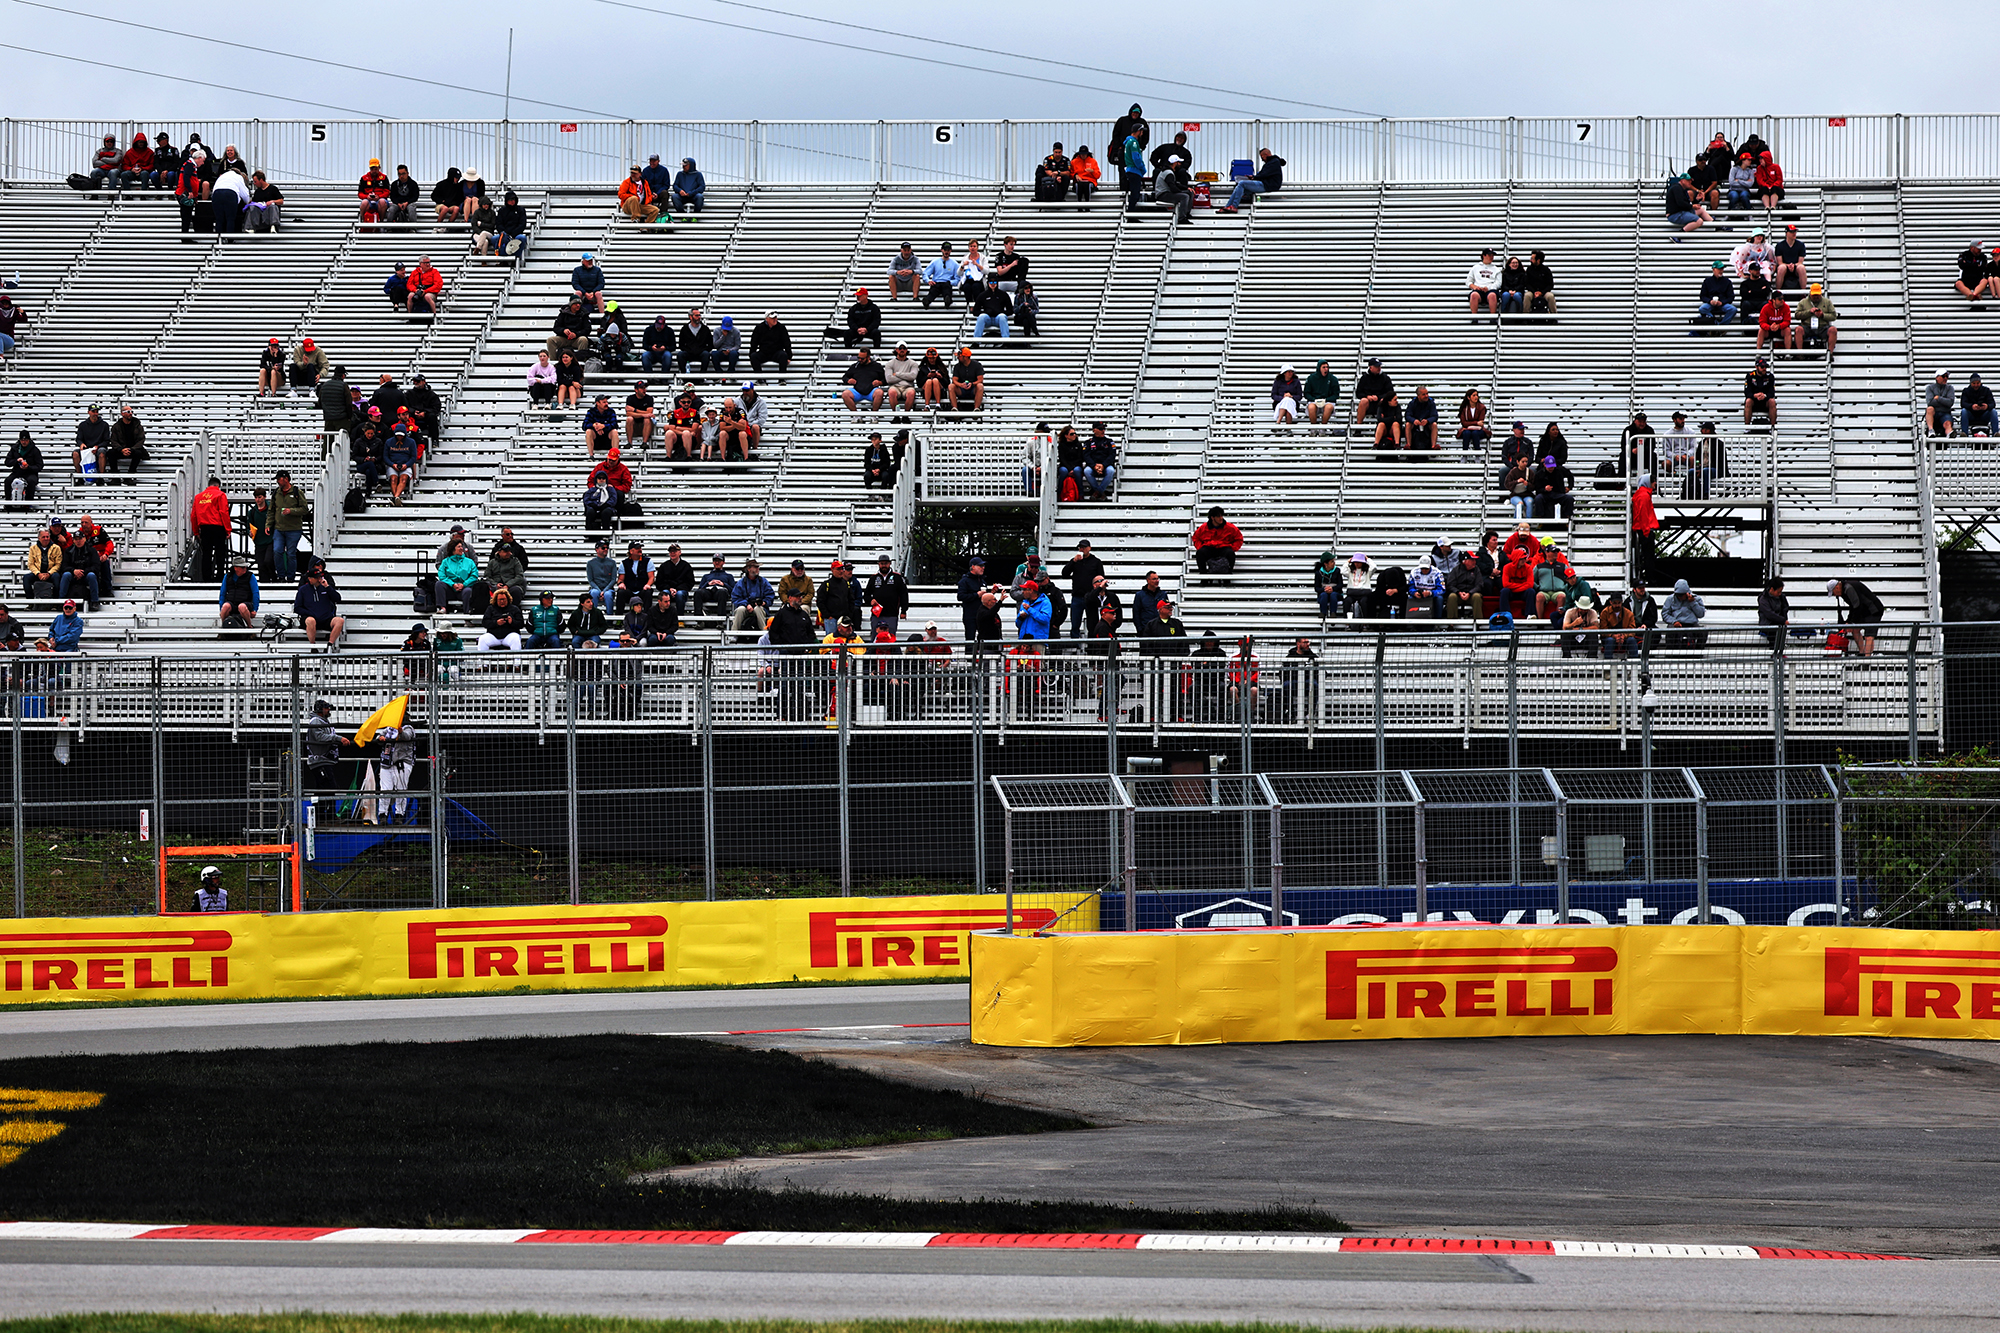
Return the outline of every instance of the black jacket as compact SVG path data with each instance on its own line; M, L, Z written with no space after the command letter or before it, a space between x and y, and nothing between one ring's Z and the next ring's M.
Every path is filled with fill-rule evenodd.
M781 323L775 326L760 319L753 328L750 338L749 355L753 362L768 360L789 362L793 355L791 340L787 328Z
M511 236L519 236L526 232L528 224L528 215L526 209L517 202L511 204L503 203L496 212L497 222L502 233Z
M847 313L846 323L848 328L856 331L864 329L879 330L881 326L881 310L872 300L859 300L851 305Z
M1072 594L1080 598L1086 597L1090 593L1095 578L1107 573L1103 562L1093 554L1085 554L1071 558L1058 573L1070 579Z
M420 186L414 178L392 180L389 186L388 198L392 204L405 207L417 202L420 194Z
M907 584L902 574L893 570L886 574L878 573L869 577L864 588L864 597L871 604L880 605L885 615L899 618L908 612L909 596Z
M781 646L810 645L817 643L817 636L811 615L802 608L787 605L780 608L770 619L768 631L772 644Z
M1866 584L1857 579L1843 578L1841 582L1841 599L1845 614L1839 617L1847 622L1868 625L1880 624L1885 616L1885 606Z
M861 623L858 585L850 578L828 578L817 588L816 605L828 625L844 620L853 621L857 626Z
M1761 625L1772 626L1781 626L1788 623L1790 610L1788 599L1781 593L1776 594L1766 591L1760 595L1757 604L1758 620Z
M706 356L713 351L714 343L713 332L705 322L697 327L680 326L676 332L677 351L683 356L692 355Z
M1255 178L1264 184L1267 193L1279 191L1282 187L1282 170L1287 160L1274 155L1263 161L1257 172Z
M45 467L40 449L31 440L21 441L17 440L5 457L4 464L10 473L17 472L29 474L37 473Z
M641 342L646 349L669 353L673 352L675 345L675 331L661 319L657 319L643 330Z
M441 411L441 400L434 390L426 383L414 385L404 395L406 404L414 416L422 417L435 424Z
M589 315L580 305L565 304L557 314L552 325L553 332L560 335L571 335L587 338L589 334Z
M1154 617L1143 626L1140 633L1140 648L1142 652L1157 656L1185 657L1189 655L1189 647L1185 627L1178 618Z
M1394 392L1392 379L1384 372L1380 371L1363 372L1358 378L1355 390L1355 396L1357 400L1370 397L1385 400Z
M1700 292L1700 300L1704 304L1717 299L1726 304L1734 304L1735 298L1734 286L1728 277L1719 271L1712 271L1710 276L1703 280Z

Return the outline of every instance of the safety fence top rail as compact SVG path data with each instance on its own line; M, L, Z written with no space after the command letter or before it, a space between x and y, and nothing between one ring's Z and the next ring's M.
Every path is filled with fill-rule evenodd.
M1394 771L1381 774L1346 772L1279 773L1265 775L1282 808L1293 810L1349 808L1406 807L1415 804L1417 799L1403 774Z
M53 182L83 171L104 133L127 145L136 132L164 133L177 144L196 132L210 145L234 145L247 161L283 183L352 182L373 156L431 181L455 165L500 183L556 185L614 181L655 153L670 164L691 157L709 184L1028 184L1051 142L1101 144L1101 160L1113 160L1109 120L788 121L492 120L132 120L0 119L0 180ZM1719 132L1734 146L1754 134L1767 142L1790 181L1993 179L2000 154L2000 116L1932 114L1367 119L1207 120L1156 109L1150 121L1156 143L1185 127L1199 167L1225 174L1255 164L1261 148L1283 159L1287 184L1633 183L1685 169Z
M1780 796L1788 802L1831 801L1841 794L1833 776L1823 765L1787 765L1780 767L1695 767L1690 771L1703 790L1711 807L1743 804L1766 805Z
M1184 775L1125 777L1120 779L1137 810L1269 810L1279 803L1262 775L1193 773Z
M994 775L990 782L1004 809L1009 812L1063 812L1120 811L1132 808L1131 799L1118 780L1108 775L1060 775L1042 776Z
M1594 804L1655 804L1696 800L1701 792L1681 769L1660 768L1648 773L1636 770L1555 770L1552 775L1566 799Z
M1540 768L1504 769L1412 770L1407 776L1428 805L1440 808L1475 808L1513 804L1550 805L1554 798Z

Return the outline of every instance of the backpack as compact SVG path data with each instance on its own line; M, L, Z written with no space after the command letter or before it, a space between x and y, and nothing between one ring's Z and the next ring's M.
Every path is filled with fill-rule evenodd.
M67 185L74 190L87 191L93 189L93 182L89 176L78 173L71 173L66 178Z
M1079 490L1075 477L1063 477L1058 498L1063 502L1077 502L1080 498Z
M487 581L482 579L466 586L465 591L464 603L468 613L483 615L490 603L492 585Z
M432 586L433 576L423 576L418 578L415 584L412 604L414 613L418 615L429 615L432 610Z
M1486 623L1489 630L1504 632L1508 632L1514 629L1514 619L1510 613L1502 611L1496 613L1489 617Z
M365 513L369 507L365 492L361 486L352 486L346 494L343 504L343 513L351 515Z
M1599 490L1619 490L1619 474L1617 462L1610 460L1604 460L1594 469L1594 476L1597 480L1593 484L1593 488Z

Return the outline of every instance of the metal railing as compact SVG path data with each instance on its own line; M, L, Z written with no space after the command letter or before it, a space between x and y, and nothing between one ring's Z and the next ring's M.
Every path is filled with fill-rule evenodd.
M65 120L16 118L0 121L0 179L53 182L82 170L105 132L128 144L136 131L165 132L178 144L193 130L215 146L234 143L248 161L282 182L350 182L370 157L407 165L426 181L443 175L446 166L475 167L491 180L516 184L600 184L617 180L629 164L657 152L668 162L691 155L711 182L777 184L1026 184L1051 141L1092 142L1109 161L1108 121L745 121ZM2000 116L1915 114L1719 117L1501 117L1311 120L1204 120L1155 109L1153 126L1187 125L1199 165L1222 172L1266 146L1285 159L1287 180L1324 184L1501 182L1558 183L1646 181L1688 164L1718 129L1736 144L1753 132L1768 141L1790 181L1991 179L2000 156Z

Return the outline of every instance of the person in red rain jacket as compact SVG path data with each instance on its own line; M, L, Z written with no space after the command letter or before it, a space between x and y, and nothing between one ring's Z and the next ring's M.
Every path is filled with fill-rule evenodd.
M371 157L368 170L360 177L357 190L360 221L386 220L390 207L389 201L391 181L380 169L380 160Z
M228 572L228 547L231 528L231 516L229 499L216 476L209 476L207 487L193 499L190 516L197 542L198 557L195 577L199 580L220 579Z
M1754 173L1754 179L1766 211L1779 207L1785 193L1783 172L1769 151L1760 153L1759 162Z
M1642 573L1649 567L1653 553L1654 535L1661 526L1653 502L1652 477L1648 475L1641 479L1641 484L1632 492L1631 523L1634 539L1634 548Z
M1535 568L1524 547L1513 547L1501 572L1502 598L1503 609L1518 620L1526 619L1532 606Z
M1200 573L1229 573L1233 571L1236 553L1242 546L1244 540L1239 528L1225 520L1223 511L1219 506L1208 510L1207 521L1195 528L1192 538Z
M408 293L408 309L413 312L423 310L435 315L443 287L442 275L433 265L428 256L422 256L407 278Z

